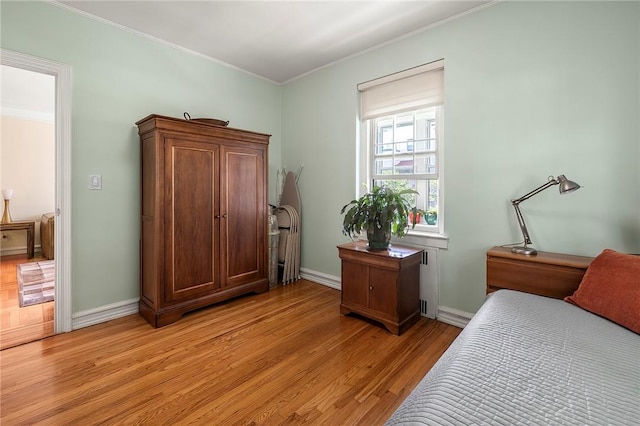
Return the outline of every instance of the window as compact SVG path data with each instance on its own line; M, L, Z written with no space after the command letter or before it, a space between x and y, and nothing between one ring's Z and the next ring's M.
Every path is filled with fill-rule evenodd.
M415 229L419 231L442 234L444 230L442 218L442 188L441 169L443 137L443 61L430 64L360 85L362 106L361 113L363 128L363 137L361 161L367 163L360 166L360 182L367 182L369 187L376 186L388 186L398 189L412 188L418 192L411 201L417 208L427 212L426 217L420 217Z
M412 204L428 213L427 217L420 217L421 230L439 232L437 214L439 206L438 139L437 133L442 107L438 106L381 117L370 120L371 166L371 175L367 181L377 186L388 186L398 189L411 188L420 193L412 198Z

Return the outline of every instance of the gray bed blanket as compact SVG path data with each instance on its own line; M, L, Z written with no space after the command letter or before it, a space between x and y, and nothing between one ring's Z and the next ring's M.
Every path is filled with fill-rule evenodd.
M388 421L386 425L514 425L518 424L551 425L640 425L640 335L563 301L502 289L490 296L455 341Z

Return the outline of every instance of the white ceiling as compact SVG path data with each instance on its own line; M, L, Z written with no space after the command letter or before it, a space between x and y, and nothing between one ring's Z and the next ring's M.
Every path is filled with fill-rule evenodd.
M0 73L1 115L6 116L11 116L19 118L53 122L55 107L55 77L53 76L13 67L1 65Z
M62 1L53 3L71 10L100 18L225 63L277 83L285 82L327 65L431 26L479 7L483 7L494 2L490 0L393 1L170 1L149 0L145 1Z

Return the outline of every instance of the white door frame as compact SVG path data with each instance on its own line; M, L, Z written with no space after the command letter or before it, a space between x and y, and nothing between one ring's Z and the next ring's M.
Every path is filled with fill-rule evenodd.
M54 247L55 259L54 324L54 330L55 334L71 331L72 327L71 296L71 125L71 105L72 93L71 66L49 60L4 49L0 49L1 64L9 66L54 76L55 80L56 99L55 118L55 175L55 198L56 202L55 211L55 232Z

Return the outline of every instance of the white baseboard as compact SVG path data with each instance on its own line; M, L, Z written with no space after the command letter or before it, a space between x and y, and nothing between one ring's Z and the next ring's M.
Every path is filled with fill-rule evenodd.
M78 312L72 315L72 330L94 325L125 316L138 313L139 309L138 306L139 298L131 299L92 309Z
M72 315L72 330L87 327L125 316L137 313L139 312L139 299L135 298L88 310L78 312ZM341 288L339 277L334 276L315 271L301 268L301 277L325 286L340 290Z
M445 306L438 306L436 317L436 320L461 328L464 328L473 316L473 314ZM301 268L301 277L308 280L339 290L341 290L341 281L340 277L335 276L323 273L305 268Z
M7 256L19 254L26 254L27 249L25 248L27 247L13 247L11 248L3 249L0 251L0 255L3 256Z
M341 290L341 281L340 277L335 276L323 273L305 268L301 268L301 277L308 280L339 290Z
M92 309L78 312L72 315L72 330L86 327L133 314L138 313L138 298L135 298ZM436 318L437 320L460 328L464 328L473 316L474 314L444 306L439 306ZM301 268L301 277L303 278L334 289L341 290L341 282L339 277L304 268Z
M0 256L7 256L19 254L25 254L27 253L27 249L26 245L21 247L16 247L4 248L0 250ZM39 245L35 245L34 248L34 254L38 254L42 253L41 246Z
M438 311L436 317L437 320L460 328L464 328L468 323L474 314L473 314L445 306L438 306Z

